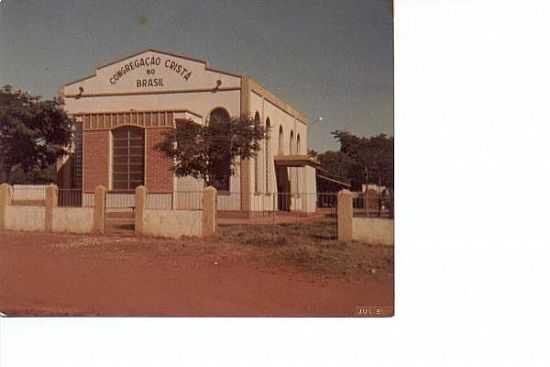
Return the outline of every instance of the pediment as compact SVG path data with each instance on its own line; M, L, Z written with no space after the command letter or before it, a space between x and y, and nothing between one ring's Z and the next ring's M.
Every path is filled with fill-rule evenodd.
M164 92L188 90L201 90L219 88L240 88L240 76L238 75L210 68L205 61L200 60L181 55L150 49L101 66L97 67L94 75L64 85L64 93L67 97L79 95L83 96L99 94L116 94L150 92Z

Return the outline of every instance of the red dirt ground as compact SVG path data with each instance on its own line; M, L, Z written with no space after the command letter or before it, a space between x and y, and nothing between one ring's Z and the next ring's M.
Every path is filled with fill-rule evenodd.
M381 307L381 315L393 315L393 275L370 276L355 280L271 266L256 260L250 254L231 245L188 239L180 241L110 236L84 236L35 233L1 232L0 237L0 311L10 316L49 315L155 316L358 316L358 307L368 307L366 312L373 316L371 307Z

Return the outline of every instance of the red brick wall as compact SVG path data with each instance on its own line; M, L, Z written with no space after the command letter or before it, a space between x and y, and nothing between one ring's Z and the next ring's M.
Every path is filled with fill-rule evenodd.
M94 192L97 185L103 185L108 188L109 179L108 175L109 159L108 151L109 147L109 130L100 130L98 131L84 131L83 136L83 188L85 192Z
M145 184L149 192L173 192L173 178L172 163L165 155L165 154L155 149L156 145L161 142L164 138L162 134L170 129L153 128L151 129L146 129L146 153Z

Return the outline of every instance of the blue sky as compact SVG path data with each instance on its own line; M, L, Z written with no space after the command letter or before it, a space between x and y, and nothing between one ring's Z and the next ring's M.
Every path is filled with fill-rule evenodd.
M207 60L212 67L250 76L306 114L312 120L323 115L323 120L310 128L310 147L319 151L339 148L329 132L336 129L347 130L359 135L393 134L393 23L387 0L299 1L243 1L128 0L122 1L3 0L0 4L0 84L7 84L50 99L62 84L93 73L97 66L148 48L158 49Z

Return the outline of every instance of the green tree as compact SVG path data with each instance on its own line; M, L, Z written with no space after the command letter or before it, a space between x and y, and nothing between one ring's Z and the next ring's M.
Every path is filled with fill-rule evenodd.
M221 177L226 177L233 174L236 164L236 158L247 159L255 158L260 147L260 143L266 136L266 129L259 124L254 118L247 116L231 117L229 122L212 120L203 125L187 120L178 123L176 129L165 134L164 140L155 147L175 161L174 171L177 176L190 176L204 180L207 185L212 185Z
M339 142L341 146L340 151L352 159L355 163L355 169L358 169L363 177L368 176L368 183L373 183L381 186L385 186L393 191L394 183L394 138L383 134L371 137L358 137L346 131L337 131L331 132Z
M352 179L354 167L356 165L354 160L344 153L339 151L327 151L317 156L322 168L323 169L336 178L343 179L348 182L352 184Z
M6 85L0 91L0 181L6 181L11 182L11 175L16 169L21 170L26 174L47 169L53 165L60 156L67 154L72 135L73 122L61 108L59 103L56 99L50 100L42 100L25 92L13 91L10 85Z

